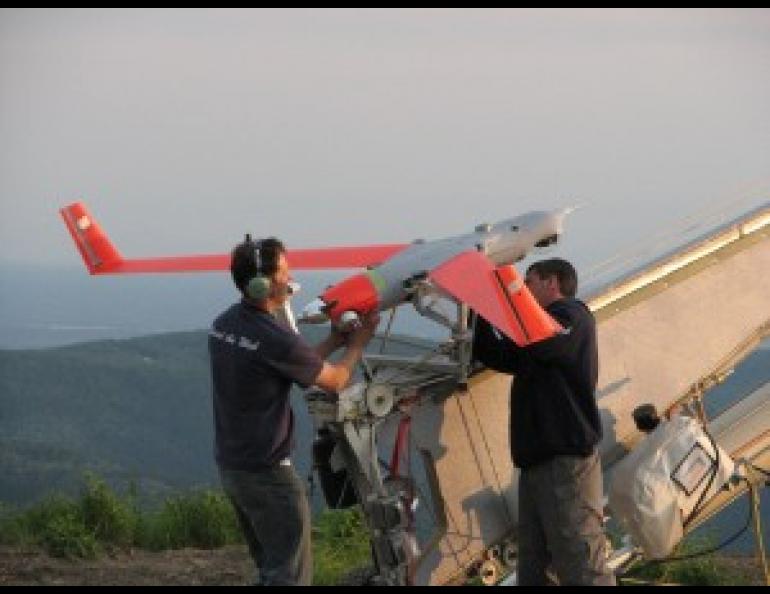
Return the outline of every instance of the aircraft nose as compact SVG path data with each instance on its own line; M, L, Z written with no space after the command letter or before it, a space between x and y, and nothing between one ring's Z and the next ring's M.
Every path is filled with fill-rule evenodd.
M305 306L299 316L298 321L304 323L323 323L329 320L329 318L326 312L327 305L321 298L316 298Z
M556 222L556 234L560 236L563 232L564 225L564 221L566 217L581 207L578 205L574 205L572 206L566 207L559 210L554 213Z

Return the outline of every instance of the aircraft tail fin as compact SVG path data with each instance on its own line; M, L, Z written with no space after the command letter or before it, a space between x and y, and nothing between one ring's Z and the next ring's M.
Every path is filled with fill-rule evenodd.
M79 251L90 274L98 274L109 273L121 264L123 257L88 211L85 205L81 202L76 202L60 209L60 213Z
M224 271L230 268L231 258L230 253L154 257L125 259L113 244L82 202L75 202L59 210L90 274L166 273ZM355 268L378 264L405 248L410 244L381 244L374 245L291 250L287 255L291 268L299 270L342 268Z

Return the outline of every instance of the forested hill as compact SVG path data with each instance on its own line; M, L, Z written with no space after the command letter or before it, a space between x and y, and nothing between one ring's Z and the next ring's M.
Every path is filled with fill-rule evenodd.
M43 350L0 350L0 501L25 504L53 491L77 492L85 470L92 470L119 488L133 481L143 494L219 483L212 457L213 436L209 368L205 331L196 331L148 336L137 339L101 341ZM298 429L297 465L305 473L312 431L304 406L296 406ZM320 337L321 328L307 328L311 342Z

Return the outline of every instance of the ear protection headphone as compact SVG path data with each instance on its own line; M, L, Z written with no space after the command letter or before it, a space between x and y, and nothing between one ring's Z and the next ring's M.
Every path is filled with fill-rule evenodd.
M262 268L263 265L261 255L262 242L254 242L253 256L256 273L257 274L248 281L245 288L245 292L247 296L255 300L263 300L269 296L272 286L272 282L269 276L264 275ZM251 237L247 233L246 238L246 242L251 242Z

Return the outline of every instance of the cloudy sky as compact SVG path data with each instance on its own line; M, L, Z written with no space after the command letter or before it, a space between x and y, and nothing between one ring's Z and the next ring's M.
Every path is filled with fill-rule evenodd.
M468 231L478 222L499 220L527 210L579 204L561 249L586 266L706 219L739 214L770 199L770 9L646 10L322 10L0 9L0 232L4 244L0 262L62 266L80 264L56 212L60 205L83 198L126 256L225 252L248 230L257 236L278 235L291 247L395 241L437 237Z

